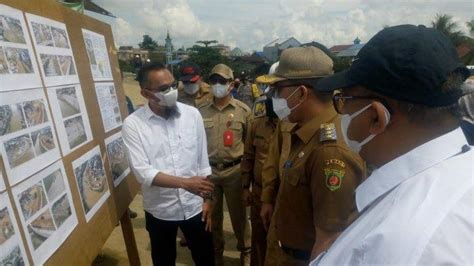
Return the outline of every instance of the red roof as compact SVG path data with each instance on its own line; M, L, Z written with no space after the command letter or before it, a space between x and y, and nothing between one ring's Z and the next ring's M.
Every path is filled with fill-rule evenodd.
M335 54L347 49L352 46L353 46L353 44L350 44L346 45L337 45L333 46L330 48L329 49L332 53L336 53Z
M468 54L472 49L471 48L468 43L464 43L460 44L457 48L456 47L457 51L459 58L461 58Z

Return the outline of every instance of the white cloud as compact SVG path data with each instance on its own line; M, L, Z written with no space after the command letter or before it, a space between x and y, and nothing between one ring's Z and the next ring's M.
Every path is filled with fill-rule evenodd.
M472 0L362 0L235 0L141 0L131 1L104 0L96 2L119 17L114 20L106 20L111 23L116 41L120 45L137 45L141 40L143 34L149 34L162 45L168 29L176 47L193 45L195 41L205 39L215 39L224 44L239 47L246 51L261 50L264 45L277 38L282 39L293 36L302 42L317 41L329 46L350 43L358 36L364 43L385 25L410 24L422 24L429 25L437 13L450 14L458 21L461 29L466 31L465 22L471 19L474 9Z

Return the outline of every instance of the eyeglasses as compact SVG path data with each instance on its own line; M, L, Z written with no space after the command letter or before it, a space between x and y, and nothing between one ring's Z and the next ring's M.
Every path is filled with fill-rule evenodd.
M177 81L173 81L173 83L166 85L161 86L155 89L150 88L146 88L150 91L153 92L166 92L170 90L172 88L176 88L177 86Z
M209 78L209 82L211 85L218 84L218 83L222 85L226 85L228 82L228 80L218 75L213 75Z
M386 100L380 97L372 96L345 96L341 93L337 93L333 96L332 101L333 99L333 105L337 113L342 114L344 113L343 110L347 100L354 100L369 99L376 100L382 103L387 109L390 113L392 113L391 109Z

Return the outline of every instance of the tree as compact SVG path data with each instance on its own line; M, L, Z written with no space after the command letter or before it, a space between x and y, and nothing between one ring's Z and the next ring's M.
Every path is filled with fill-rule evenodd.
M471 19L471 21L466 22L466 24L469 30L469 32L472 38L473 36L474 38L474 19Z
M154 40L148 35L143 35L143 41L139 43L139 46L141 49L145 49L151 51L157 50L158 46L157 42Z
M219 43L215 40L199 40L201 41L196 41L196 43L200 43L205 45L205 47L206 47L210 46L208 45L214 43Z
M455 46L457 46L467 39L463 32L458 29L459 28L458 24L454 21L453 20L452 16L445 14L437 14L434 21L432 21L432 27L438 30L444 34L452 41Z
M228 62L227 58L223 57L217 50L209 47L196 46L190 48L191 51L189 59L185 61L192 62L200 66L201 70L201 76L206 80L212 68L213 67L218 64L221 63L227 64Z

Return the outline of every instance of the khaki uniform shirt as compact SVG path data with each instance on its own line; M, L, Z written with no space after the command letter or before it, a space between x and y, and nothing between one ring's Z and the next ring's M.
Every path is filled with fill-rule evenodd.
M242 177L242 184L247 187L251 184L253 184L252 191L257 193L260 197L262 184L262 173L263 165L267 157L268 151L277 123L277 119L264 116L253 119L251 124L246 136L245 143L244 153L241 165Z
M212 92L210 86L206 83L201 81L200 83L198 92L196 94L192 95L187 94L184 90L184 88L182 82L179 82L178 89L178 101L188 105L195 106L193 107L199 108L212 102L213 98Z
M330 232L339 232L349 225L355 217L356 209L354 192L365 176L365 165L361 158L347 147L344 141L339 127L340 123L340 118L332 107L299 128L293 127L291 134L285 134L282 143L281 149L277 148L273 149L274 155L277 159L279 154L288 155L282 164L281 159L278 165L278 173L280 178L274 216L277 239L286 247L300 250L311 251L316 239L316 228ZM275 140L282 140L280 137Z
M247 130L247 126L250 115L250 110L244 103L232 98L226 106L220 108L215 105L213 101L209 104L200 108L200 111L202 115L206 132L207 138L209 160L212 165L216 164L233 162L242 157L244 150L244 142ZM224 145L224 134L226 130L231 130L233 135L233 145L228 147Z

